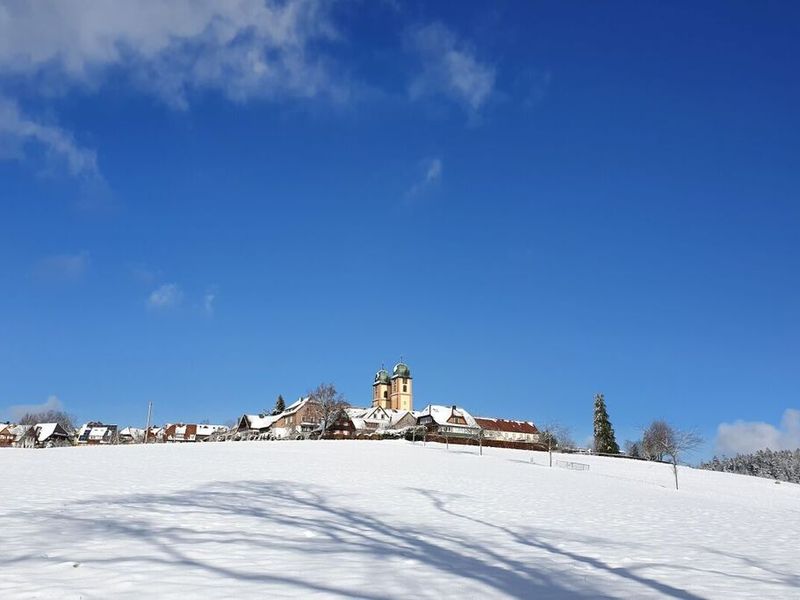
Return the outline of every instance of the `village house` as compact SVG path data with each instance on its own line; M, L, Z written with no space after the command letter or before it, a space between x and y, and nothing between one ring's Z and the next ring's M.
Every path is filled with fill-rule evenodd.
M220 425L198 424L188 424L178 423L166 426L162 435L165 442L173 443L180 442L203 442L208 440L213 434L227 430L225 426Z
M348 414L352 420L357 431L361 433L371 433L383 430L397 430L416 425L416 418L410 411L387 408L380 406L375 406L368 409L347 409Z
M40 423L32 426L21 426L27 427L15 442L15 446L25 448L45 448L65 446L72 446L71 442L72 436L64 427L57 423Z
M0 424L0 447L11 447L14 443L16 439L16 436L13 430L14 426L9 423Z
M216 439L217 435L223 434L229 429L223 425L215 425L202 423L196 425L196 441L201 442L210 441L212 437Z
M456 406L428 405L419 415L417 421L420 426L427 428L428 434L437 435L447 438L474 438L479 434L480 428L472 415L462 408Z
M152 426L148 429L146 439L146 443L159 443L164 442L164 430L169 425L163 426L165 427Z
M343 439L351 439L358 433L352 420L350 417L347 409L342 409L332 416L332 421L327 430L324 438Z
M298 400L281 413L271 427L271 439L293 439L299 437L306 437L319 428L320 423L322 419L320 406L309 396Z
M119 431L118 438L120 444L142 443L144 439L144 429L142 428L126 427Z
M254 414L243 414L239 419L236 428L230 431L229 439L240 440L259 440L268 438L271 426L280 418L280 415Z
M538 443L540 438L538 430L532 422L494 418L476 417L475 420L479 427L483 430L482 434L484 439L488 441L513 442L517 442L529 444L534 444Z
M100 422L90 422L85 424L79 429L76 442L80 445L105 445L118 443L118 429L117 425L107 425Z

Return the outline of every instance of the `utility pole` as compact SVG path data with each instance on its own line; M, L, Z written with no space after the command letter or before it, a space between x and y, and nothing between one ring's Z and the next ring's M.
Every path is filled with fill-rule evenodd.
M146 422L146 426L144 434L144 439L143 443L147 443L148 439L149 431L151 423L152 405L152 401L149 401L148 404L147 418Z

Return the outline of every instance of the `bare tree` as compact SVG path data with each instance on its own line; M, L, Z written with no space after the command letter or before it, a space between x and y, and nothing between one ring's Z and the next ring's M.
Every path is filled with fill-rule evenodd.
M552 422L545 425L540 431L540 441L547 449L549 456L549 466L552 466L552 452L566 448L571 448L576 445L572 436L569 428L557 422Z
M642 447L642 442L638 440L626 440L624 444L624 453L628 456L635 458L645 458L644 453Z
M658 456L660 461L667 457L672 465L676 489L679 489L677 465L683 455L698 447L704 441L696 432L689 430L681 430L662 420L655 421L646 429L645 436L648 432L652 433L647 440L642 442L647 456Z
M654 421L644 430L641 445L641 451L648 460L652 460L663 461L665 456L664 446L669 445L669 439L673 433L673 428L665 421L660 419Z
M54 410L50 410L37 413L27 413L20 418L19 424L24 425L34 425L40 423L57 423L63 427L66 431L71 432L75 431L74 421L73 417L64 411Z
M309 393L310 400L315 406L322 430L321 429L320 439L325 436L328 429L336 419L341 411L350 406L342 394L338 392L333 384L322 383L315 389Z

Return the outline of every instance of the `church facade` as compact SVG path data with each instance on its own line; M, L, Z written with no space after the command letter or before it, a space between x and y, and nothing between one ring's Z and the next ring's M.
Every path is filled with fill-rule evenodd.
M382 367L376 374L373 384L372 406L403 411L413 411L413 381L409 367L404 362L399 362L394 367L391 374Z

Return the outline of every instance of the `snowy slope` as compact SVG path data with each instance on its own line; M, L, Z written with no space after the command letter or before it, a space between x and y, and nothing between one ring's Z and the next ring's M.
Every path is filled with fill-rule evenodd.
M800 486L727 474L681 469L681 491L674 491L668 466L596 457L563 457L592 465L588 473L545 467L547 455L508 450L489 448L481 458L471 448L391 442L258 442L74 448L0 451L0 467L6 486L0 508L0 598L25 598L266 597L446 598L457 597L579 598L800 598Z

